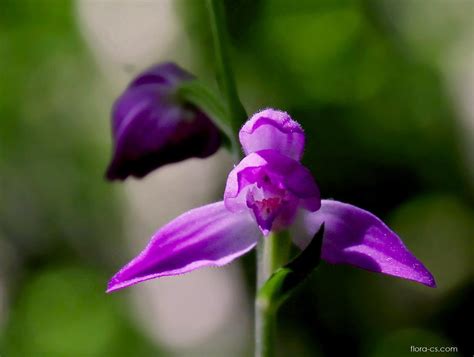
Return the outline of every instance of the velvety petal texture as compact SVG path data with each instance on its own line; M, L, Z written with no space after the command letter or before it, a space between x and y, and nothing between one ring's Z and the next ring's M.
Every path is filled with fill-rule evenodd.
M312 213L304 212L298 217L297 226L293 228L295 232L293 236L296 244L302 248L306 246L324 222L325 230L322 251L322 258L329 263L338 264L350 264L368 270L415 281L430 287L436 287L434 278L424 265L409 251L398 236L376 216L369 212L357 207L344 203L332 200L323 200L320 210Z
M269 108L261 111L255 114L244 124L239 133L239 137L245 155L262 150L272 149L279 152L284 155L296 160L300 160L303 154L305 139L304 132L300 124L295 121L285 112Z
M182 274L204 266L222 266L247 252L255 246L260 236L260 232L248 212L237 214L229 212L225 207L223 202L217 202L187 212L172 221L155 233L147 247L134 259L117 273L110 281L108 287L108 292L123 288L143 281L163 276Z
M106 177L111 180L117 179L122 180L129 176L142 177L157 168L167 164L181 161L188 158L195 157L203 158L211 155L217 151L221 143L221 135L218 129L206 115L195 107L179 101L175 94L177 86L184 81L190 80L194 77L173 63L165 63L151 68L138 75L114 104L112 115L112 131L114 142L114 153L110 164L107 170Z

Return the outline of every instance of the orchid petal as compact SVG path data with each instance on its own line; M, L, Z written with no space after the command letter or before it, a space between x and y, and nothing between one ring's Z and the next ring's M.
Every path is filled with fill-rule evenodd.
M134 259L124 267L110 280L107 292L111 292L149 279L186 273L205 266L222 266L243 255L255 246L260 236L260 232L248 213L235 214L229 212L222 201L188 211L166 225L155 233L147 247Z
M130 88L148 84L162 84L166 86L175 85L183 81L194 79L194 76L180 67L174 63L170 62L165 62L152 66L146 70L142 72L129 84L128 88Z
M311 213L302 211L299 217L298 228L302 228L301 232L294 234L295 244L304 249L323 222L325 226L325 232L322 251L322 259L333 264L350 264L368 270L414 281L432 287L436 286L434 278L424 265L409 251L399 237L377 217L371 213L360 208L333 200L322 200L321 210Z
M273 149L291 158L299 161L303 154L305 139L304 133L302 127L296 122L285 112L268 108L255 114L244 124L240 131L239 138L246 155L262 150Z
M107 179L124 179L129 176L142 177L155 169L167 164L177 162L193 157L206 158L217 151L221 142L220 132L204 113L192 107L178 106L169 100L169 88L150 84L142 84L142 85L128 89L117 100L113 109L112 130L115 142L113 157L107 171Z
M277 181L287 190L300 199L303 206L312 212L320 208L320 194L318 186L314 180L310 171L299 162L274 150L264 150L247 155L230 173L227 180L224 196L224 200L227 208L234 212L244 211L247 207L245 200L246 196L241 192L244 192L246 187L259 181L265 174Z

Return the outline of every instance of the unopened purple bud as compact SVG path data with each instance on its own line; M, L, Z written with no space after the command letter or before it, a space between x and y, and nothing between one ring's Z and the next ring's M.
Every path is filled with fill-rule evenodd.
M173 63L164 63L152 67L138 75L116 101L112 111L112 132L114 143L114 150L112 159L106 173L107 180L123 180L130 176L143 177L152 171L164 165L181 161L192 157L205 158L215 153L221 145L221 135L219 130L203 112L193 105L183 102L176 94L177 89L183 82L195 79L192 75Z

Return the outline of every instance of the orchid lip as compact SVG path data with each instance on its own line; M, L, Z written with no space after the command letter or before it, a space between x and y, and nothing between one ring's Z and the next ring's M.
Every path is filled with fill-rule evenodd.
M273 223L283 209L286 201L284 200L285 191L281 190L280 194L266 191L263 186L258 184L252 187L247 191L246 200L247 207L251 210L256 220L264 235L267 235L272 229Z
M314 210L318 209L320 205L319 191L309 171L297 161L275 150L269 149L249 154L236 166L229 175L224 196L226 207L232 212L241 212L245 210L249 210L263 233L267 235L272 230L284 229L291 224L299 208Z

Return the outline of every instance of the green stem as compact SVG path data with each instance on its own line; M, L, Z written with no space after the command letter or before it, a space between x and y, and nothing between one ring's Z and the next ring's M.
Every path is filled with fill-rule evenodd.
M288 257L290 246L290 238L287 232L272 233L267 237L260 240L257 247L257 296L260 289L270 277L273 272L285 263ZM266 297L260 297L255 299L255 357L270 357L274 356L277 306Z
M262 301L257 299L255 309L256 309L255 322L255 357L273 357L275 354L276 317L276 311Z
M247 118L245 110L239 99L229 57L228 46L229 41L227 29L227 25L224 12L222 0L208 0L208 6L210 17L215 52L217 71L217 79L220 91L225 98L226 105L230 113L232 129L237 137L240 128Z
M230 121L232 130L238 141L238 133L241 126L247 119L247 114L239 99L233 74L230 63L228 48L229 41L223 5L223 0L208 0L208 5L215 51L217 71L217 79L220 90L225 99L227 109L230 115ZM259 242L257 250L257 292L263 285L274 271L285 262L288 254L288 246L289 238L287 234L273 234ZM276 327L276 308L269 299L256 299L255 304L255 356L260 357L272 357L274 353L274 347Z

